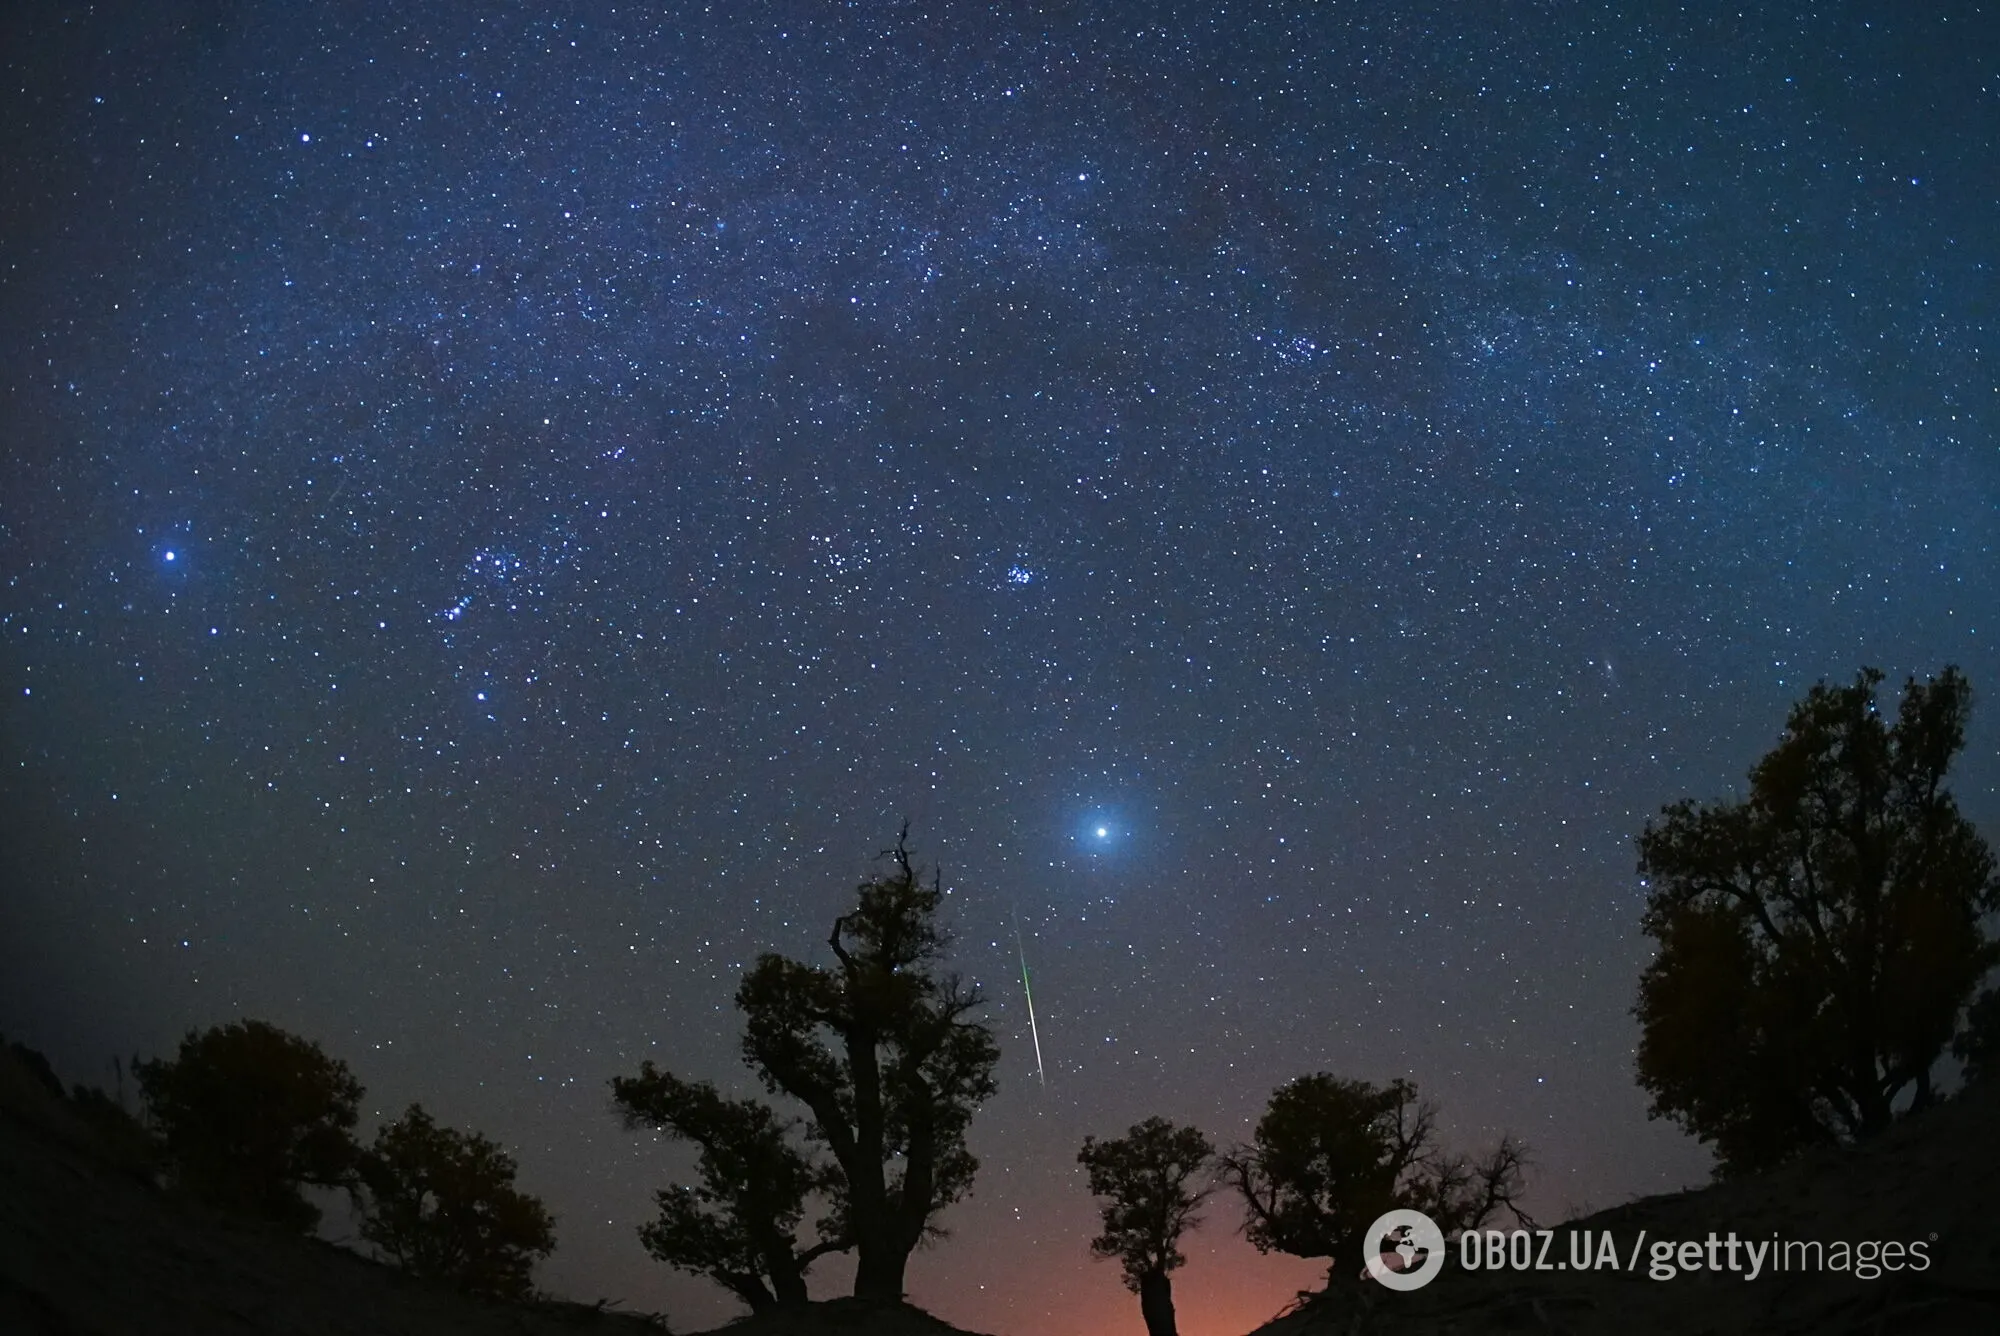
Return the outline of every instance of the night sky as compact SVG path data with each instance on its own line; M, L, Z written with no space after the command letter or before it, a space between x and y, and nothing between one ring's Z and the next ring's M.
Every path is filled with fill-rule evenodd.
M34 3L0 14L0 722L6 890L0 901L0 1028L107 1085L112 1054L164 1053L186 1029L256 1015L320 1040L368 1085L363 1133L411 1100L505 1142L560 1220L545 1287L710 1326L736 1310L718 1289L647 1259L633 1232L685 1155L619 1129L605 1082L647 1058L748 1094L731 994L760 950L824 960L826 930L906 816L921 861L942 861L962 968L983 985L1003 1048L1002 1089L973 1127L984 1169L946 1244L912 1262L913 1297L962 1326L1048 1336L1138 1329L1137 1304L1085 1249L1095 1221L1075 1149L1156 1112L1237 1140L1279 1082L1312 1071L1417 1082L1468 1150L1511 1128L1535 1147L1534 1204L1547 1216L1699 1181L1707 1155L1646 1111L1631 1074L1641 937L1633 835L1665 801L1729 795L1813 680L1962 666L1986 696L1955 786L1988 838L2000 832L2000 314L2000 14L1968 5L1602 5L730 3ZM1244 1332L1321 1273L1317 1264L1256 1257L1219 1199L1175 1287L1189 1336ZM1047 1082L1038 1085L1014 953L1017 913L1034 982Z

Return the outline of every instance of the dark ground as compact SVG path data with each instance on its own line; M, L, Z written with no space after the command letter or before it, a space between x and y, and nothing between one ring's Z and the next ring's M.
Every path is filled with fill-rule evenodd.
M1561 1227L1613 1232L1625 1261L1642 1228L1650 1240L1705 1240L1710 1233L1765 1239L1929 1241L1930 1269L1863 1281L1841 1274L1740 1276L1686 1275L1662 1282L1625 1271L1467 1273L1451 1262L1426 1288L1404 1295L1365 1286L1358 1304L1327 1296L1259 1329L1253 1336L1350 1336L1393 1331L1402 1336L1512 1332L1587 1333L1651 1336L1655 1333L1875 1334L2000 1332L2000 1081L1990 1081L1860 1149L1819 1153L1767 1174L1683 1193L1643 1199ZM1563 1258L1569 1242L1559 1230L1548 1257Z
M1863 1282L1846 1275L1686 1276L1662 1283L1628 1273L1466 1273L1452 1263L1425 1289L1403 1296L1365 1286L1356 1297L1324 1296L1261 1328L1252 1336L1362 1336L1366 1333L1616 1332L1623 1336L1663 1333L1991 1333L2000 1327L2000 1082L1990 1082L1861 1150L1823 1153L1754 1179L1630 1203L1564 1227L1612 1232L1624 1254L1643 1228L1649 1240L1704 1240L1710 1232L1753 1238L1930 1241L1931 1268ZM0 1332L22 1336L266 1336L658 1336L659 1320L565 1303L513 1306L479 1301L409 1278L330 1243L276 1235L209 1213L162 1192L9 1053L0 1052ZM845 1300L732 1324L730 1336L965 1336L914 1308L877 1309ZM1564 1257L1567 1242L1559 1235L1549 1256Z
M10 1336L514 1336L660 1336L663 1327L639 1316L609 1313L574 1304L508 1305L472 1299L432 1283L417 1281L330 1243L278 1235L202 1210L159 1191L65 1103L54 1098L11 1052L0 1051L0 1332Z

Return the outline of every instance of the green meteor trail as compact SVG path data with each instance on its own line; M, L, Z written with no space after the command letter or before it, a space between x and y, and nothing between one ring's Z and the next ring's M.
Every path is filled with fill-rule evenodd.
M1024 993L1037 1065L1037 1076L1042 1088L1046 1091L1046 1081L1038 1030L1033 1004L1029 973L1025 958L1025 952L1016 908L1014 912L1014 927Z

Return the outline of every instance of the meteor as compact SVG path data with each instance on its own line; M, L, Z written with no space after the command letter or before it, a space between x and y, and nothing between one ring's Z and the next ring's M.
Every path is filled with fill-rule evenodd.
M1046 1078L1032 998L1032 993L1018 916L1018 906L1013 909L1013 923L1029 1022L1037 1064L1037 1076L1042 1088L1046 1092Z

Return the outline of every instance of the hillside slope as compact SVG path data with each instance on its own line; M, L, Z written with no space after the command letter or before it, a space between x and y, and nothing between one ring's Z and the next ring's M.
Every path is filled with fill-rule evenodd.
M469 1298L440 1285L415 1280L326 1242L278 1235L200 1210L154 1189L10 1052L0 1049L0 1332L33 1336L419 1336L660 1336L662 1324L573 1304L506 1305Z
M1603 1332L1647 1336L1657 1333L1987 1333L2000 1331L2000 1082L1991 1081L1860 1148L1814 1154L1767 1174L1679 1194L1644 1199L1565 1225L1550 1245L1550 1262L1567 1257L1570 1230L1610 1233L1619 1250L1620 1270L1524 1272L1460 1270L1454 1252L1439 1275L1422 1290L1398 1295L1369 1283L1358 1297L1327 1295L1259 1329L1252 1336L1356 1336L1369 1333ZM1743 1271L1648 1278L1646 1253L1636 1274L1623 1268L1643 1229L1648 1249L1661 1240L1706 1242L1711 1233L1742 1239L1925 1243L1931 1266L1862 1280L1849 1273L1767 1272L1750 1281Z
M500 1304L461 1295L322 1241L275 1234L173 1198L152 1186L129 1152L88 1124L6 1045L0 1045L0 1332L15 1336L659 1336L667 1327L659 1320L572 1303ZM971 1336L907 1305L875 1306L839 1299L801 1311L744 1319L725 1328L733 1336Z
M1367 1285L1356 1295L1324 1296L1259 1329L1252 1336L1364 1336L1368 1333L1617 1332L1622 1336L1699 1332L1830 1333L1985 1333L2000 1328L2000 1084L1994 1081L1859 1150L1819 1154L1757 1178L1631 1203L1563 1227L1615 1239L1621 1269L1577 1272L1465 1272L1452 1259L1429 1287L1405 1296ZM658 1336L663 1323L577 1304L503 1305L467 1298L325 1243L276 1235L195 1208L155 1190L13 1057L0 1050L0 1331L28 1336L278 1336ZM1929 1268L1860 1281L1848 1274L1684 1275L1662 1282L1622 1268L1642 1230L1648 1243L1709 1238L1926 1242ZM912 1307L872 1308L847 1300L731 1323L727 1336L968 1336ZM1559 1231L1548 1257L1565 1258L1568 1242Z
M745 1317L719 1328L705 1336L976 1336L908 1304L885 1305L849 1298L814 1303L803 1309L783 1310Z

